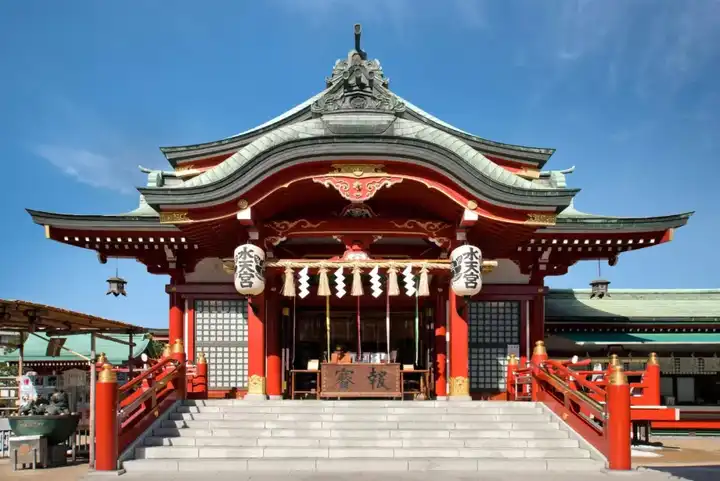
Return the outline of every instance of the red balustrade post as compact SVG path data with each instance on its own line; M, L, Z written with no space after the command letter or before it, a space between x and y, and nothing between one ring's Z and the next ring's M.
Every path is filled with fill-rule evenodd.
M177 399L184 400L187 398L186 393L187 386L186 371L186 357L182 340L180 339L176 339L173 345L172 350L171 357L179 363L178 368L178 377L177 377L175 389L177 393Z
M533 378L532 381L532 389L531 393L533 402L539 402L539 385L536 376L540 374L540 369L548 359L548 355L545 346L544 341L536 341L531 361L532 365Z
M650 355L647 364L644 379L646 386L644 389L643 397L648 405L652 405L657 406L661 404L660 381L661 373L659 363L657 358L657 354L653 352Z
M506 384L506 392L507 400L512 401L516 400L517 394L515 387L515 372L518 367L518 359L515 354L511 354L508 359L507 369Z
M111 365L104 364L96 382L95 399L95 471L116 471L118 463L118 441L119 437L117 416L118 410L118 387L116 375Z
M199 353L197 358L196 369L196 373L194 391L196 399L208 399L208 365L204 353Z
M622 366L617 366L612 372L608 380L607 391L606 422L608 447L609 447L608 463L611 470L631 470L631 412L630 387Z

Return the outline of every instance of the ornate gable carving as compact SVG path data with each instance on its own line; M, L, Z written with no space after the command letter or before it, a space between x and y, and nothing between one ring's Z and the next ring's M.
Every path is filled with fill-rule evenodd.
M341 111L353 111L391 113L399 113L405 111L405 105L388 91L389 81L385 76L378 60L368 60L366 54L360 47L361 28L358 23L355 27L355 49L350 51L346 60L341 59L336 62L331 77L326 79L326 84L330 91L311 105L312 112L318 115Z

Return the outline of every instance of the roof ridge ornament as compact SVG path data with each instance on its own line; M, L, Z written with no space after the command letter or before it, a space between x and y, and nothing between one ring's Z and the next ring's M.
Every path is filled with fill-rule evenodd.
M362 49L360 44L362 29L360 24L355 24L354 28L355 40L355 48L348 53L347 59L340 59L336 61L331 76L326 79L327 93L317 100L311 106L312 112L317 115L340 111L357 111L399 114L405 110L405 104L389 91L389 80L385 76L379 61L375 59L367 60L367 53Z

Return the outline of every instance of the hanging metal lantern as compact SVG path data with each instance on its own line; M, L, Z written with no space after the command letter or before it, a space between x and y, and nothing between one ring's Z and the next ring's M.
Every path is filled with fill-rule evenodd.
M108 286L108 290L106 295L112 294L116 297L120 295L126 296L127 294L125 288L127 281L122 278L117 276L117 271L116 276L111 278L107 279Z
M234 284L237 292L243 295L257 295L263 292L265 285L264 270L265 272L265 253L261 248L252 244L245 244L236 248L234 252L235 271Z
M451 253L451 286L455 294L461 296L472 296L480 292L482 288L482 255L481 251L478 247L467 244L454 249Z

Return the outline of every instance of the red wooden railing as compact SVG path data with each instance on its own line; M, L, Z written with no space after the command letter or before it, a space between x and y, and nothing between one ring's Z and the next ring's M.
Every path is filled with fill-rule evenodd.
M95 471L115 471L118 467L118 457L177 400L207 397L207 367L204 356L198 356L198 363L194 366L187 366L182 342L178 339L171 349L166 349L161 359L119 388L117 383L116 370L109 364L103 364L96 387L95 417L96 421L95 460Z
M631 433L633 423L674 420L678 415L677 410L660 405L660 371L656 355L651 354L645 371L624 371L616 355L612 356L608 367L605 371L586 370L593 360L573 361L549 360L542 341L536 343L533 356L530 362L511 356L508 363L507 382L507 395L509 400L531 400L544 403L607 458L610 469L630 469ZM628 377L640 377L640 382L628 383Z
M538 341L528 367L520 367L515 359L511 359L508 368L508 397L513 400L529 398L533 401L543 403L559 416L580 435L608 459L608 468L615 470L627 470L631 468L631 430L630 387L621 366L617 366L611 373L606 386L598 386L573 369L586 366L589 362L575 363L549 360L543 341ZM521 378L530 382L520 383Z

